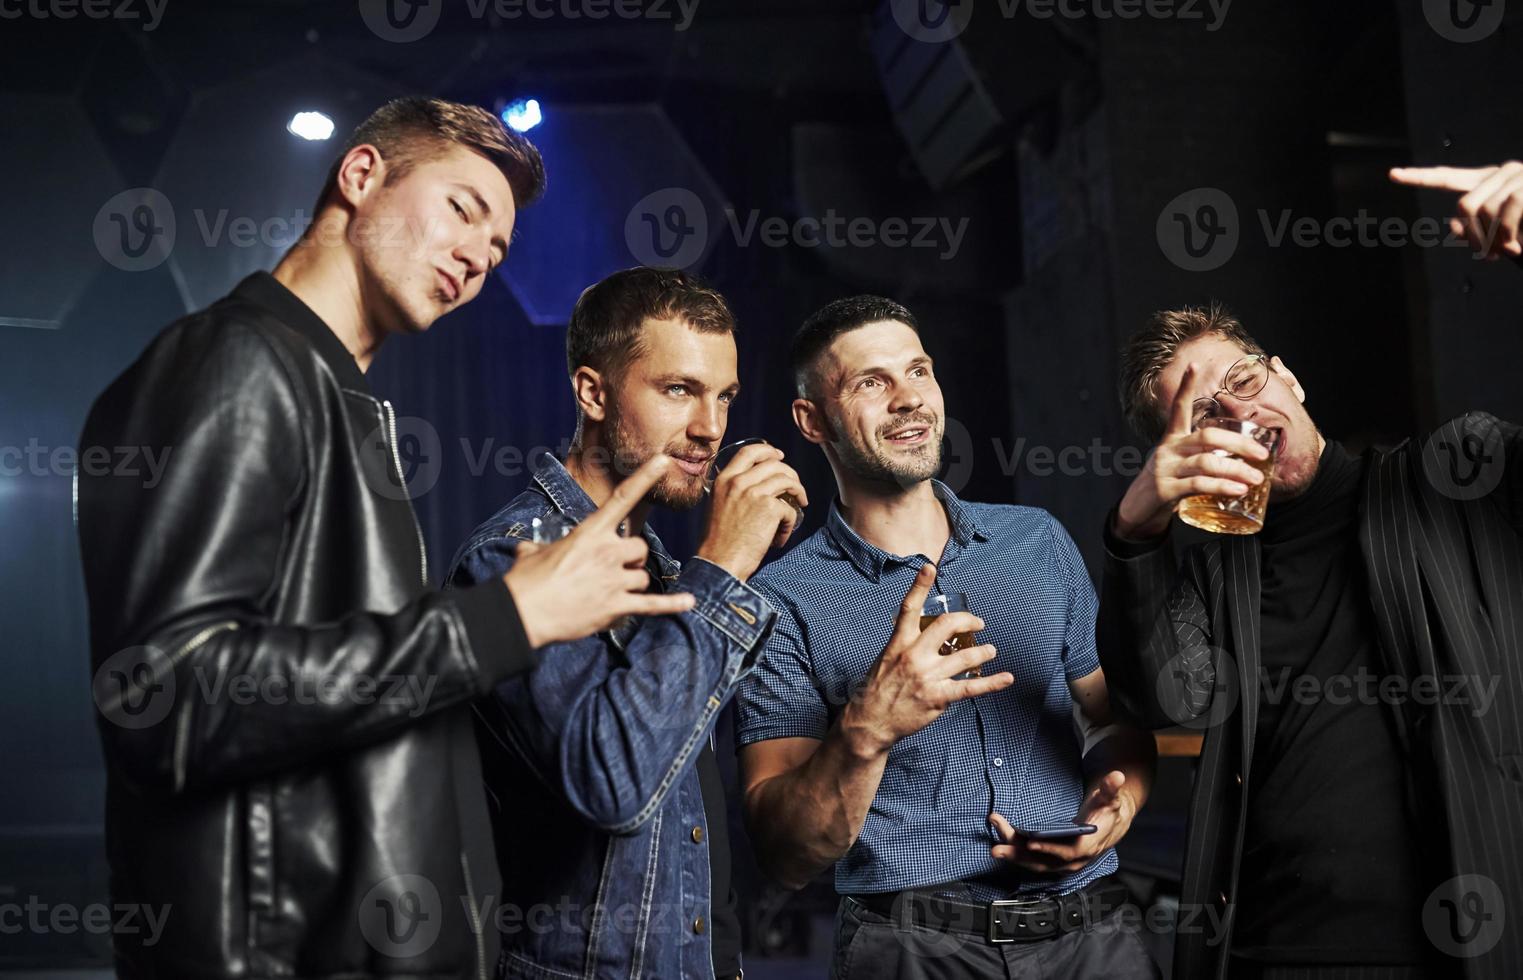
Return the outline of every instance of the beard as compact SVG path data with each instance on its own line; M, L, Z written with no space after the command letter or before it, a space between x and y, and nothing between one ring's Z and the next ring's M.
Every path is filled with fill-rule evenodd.
M904 418L894 418L880 427L872 443L859 443L839 419L831 419L832 425L840 436L831 443L844 470L865 481L882 484L896 484L903 490L936 476L941 467L942 443L945 432L944 420L927 412ZM887 433L913 424L925 425L930 431L925 443L903 452L892 451L885 442Z
M633 430L614 405L610 404L604 440L616 472L623 476L631 474L650 459L662 454L689 455L713 452L710 447L693 446L686 443L677 444L653 450ZM705 498L703 478L691 476L669 463L670 472L648 492L647 498L651 503L675 511L691 510Z

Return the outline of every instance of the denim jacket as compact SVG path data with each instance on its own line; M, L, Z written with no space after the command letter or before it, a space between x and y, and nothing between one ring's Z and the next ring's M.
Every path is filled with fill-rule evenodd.
M593 638L543 647L539 667L499 686L476 710L477 731L503 882L503 896L482 910L488 928L495 923L503 942L498 975L513 978L711 978L709 838L695 761L718 715L766 642L777 614L760 595L719 567L699 558L679 567L648 528L649 569L664 591L688 591L698 600L692 612L630 621ZM511 566L518 541L530 539L532 520L556 511L580 522L596 506L559 461L544 453L529 487L476 531L454 560L448 583L460 587L500 576Z

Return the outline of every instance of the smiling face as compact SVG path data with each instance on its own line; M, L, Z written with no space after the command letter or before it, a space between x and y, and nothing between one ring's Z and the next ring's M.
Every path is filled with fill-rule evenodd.
M704 475L725 434L729 409L739 391L737 349L731 332L700 332L679 318L646 319L641 328L639 353L607 384L602 406L583 407L589 424L598 424L598 441L612 456L621 472L628 473L661 452L677 461L649 494L649 501L678 511L693 508L704 498Z
M1274 470L1271 500L1285 499L1298 495L1310 485L1318 469L1323 440L1304 405L1305 394L1291 372L1276 358L1271 360L1271 370L1264 388L1256 395L1243 400L1219 392L1225 375L1246 353L1232 341L1209 332L1183 344L1158 377L1156 404L1163 413L1172 405L1186 367L1193 362L1197 369L1188 397L1192 399L1215 396L1224 416L1251 421L1280 431L1280 446Z
M516 214L514 196L505 174L483 155L458 145L449 145L436 158L420 160L401 177L371 185L343 186L354 210L347 237L358 258L366 316L386 333L421 333L439 317L477 297L487 276L505 257ZM356 154L365 154L367 147L358 147L345 158L344 169Z
M904 489L929 479L939 471L945 425L943 396L917 332L902 322L888 320L869 323L838 336L822 354L814 371L815 391L827 425L805 436L823 444L841 473L869 483L894 483Z

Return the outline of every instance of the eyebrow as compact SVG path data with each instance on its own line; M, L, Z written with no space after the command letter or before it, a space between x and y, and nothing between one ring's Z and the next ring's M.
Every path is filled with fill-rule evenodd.
M456 181L453 186L470 196L485 218L489 219L492 215L491 207L477 189L472 185ZM508 250L508 241L501 236L494 236L491 244L500 249L502 256L498 263L505 260Z
M657 383L664 387L674 384L680 384L693 389L701 393L709 390L709 386L695 377L679 375L662 376ZM724 388L721 393L727 392L737 396L742 387L738 381Z
M879 366L870 366L845 375L843 383L848 383L869 376L889 373L889 369ZM907 370L922 365L930 366L933 362L929 355L922 354L915 357L906 365Z

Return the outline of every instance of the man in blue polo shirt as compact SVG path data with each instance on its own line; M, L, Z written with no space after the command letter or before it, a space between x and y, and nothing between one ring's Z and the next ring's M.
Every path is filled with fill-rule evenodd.
M1156 977L1158 972L1137 936L1109 915L1127 901L1113 848L1145 800L1155 757L1150 736L1113 721L1095 647L1096 597L1082 561L1064 528L1040 508L964 503L936 479L945 419L943 398L912 313L894 301L865 295L832 303L807 320L793 341L794 420L804 437L824 449L839 489L824 527L750 580L780 614L757 668L740 689L738 727L746 811L761 867L787 886L800 887L833 863L840 902L833 976L876 979L967 976ZM931 591L965 594L971 613L948 613L920 631L922 607ZM1038 840L1036 831L1091 823L1096 831ZM982 645L953 651L952 634L972 631Z

